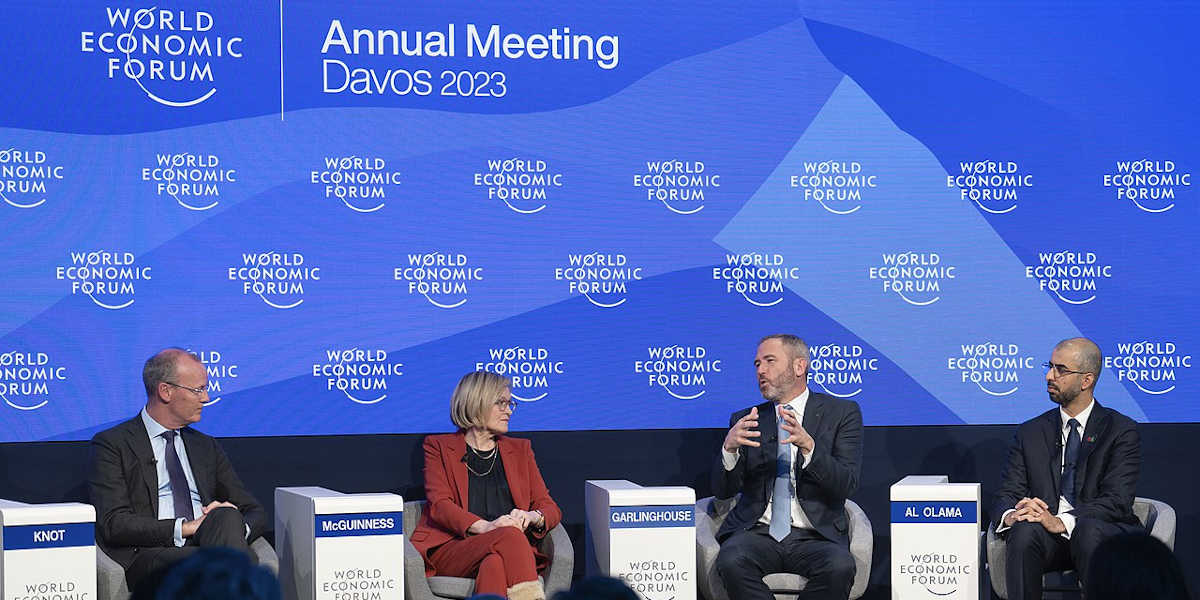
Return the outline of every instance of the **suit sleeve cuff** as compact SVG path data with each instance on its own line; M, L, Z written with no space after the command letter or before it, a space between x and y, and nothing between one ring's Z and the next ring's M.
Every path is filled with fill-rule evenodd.
M1070 539L1076 523L1075 515L1068 512L1064 512L1056 516L1062 521L1065 528L1065 531L1061 534L1065 539Z
M1002 515L999 522L996 527L995 531L997 534L1006 531L1012 527L1009 525L1005 525L1005 521L1008 515L1017 509L1007 509Z
M736 467L740 454L736 452L731 453L722 446L721 450L722 454L722 462L725 471L731 471Z
M173 530L173 542L175 547L180 547L184 546L185 541L182 534L182 525L184 521L184 518L180 517L176 518Z

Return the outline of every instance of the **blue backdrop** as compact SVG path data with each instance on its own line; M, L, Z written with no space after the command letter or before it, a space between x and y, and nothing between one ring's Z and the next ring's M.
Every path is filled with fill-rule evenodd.
M1197 164L1195 6L1175 4L973 3L966 5L852 2L477 3L285 2L177 2L151 7L85 2L11 2L0 26L7 93L0 96L0 441L79 439L133 414L143 401L140 364L159 347L177 345L196 351L209 366L210 396L202 428L223 436L446 431L448 394L462 373L482 367L513 376L521 429L539 430L722 427L730 411L757 401L750 361L759 336L794 331L814 346L813 388L859 401L868 425L1015 423L1047 409L1042 364L1056 340L1082 334L1097 340L1106 355L1100 401L1142 421L1200 421L1191 357L1197 342L1196 197L1190 177Z

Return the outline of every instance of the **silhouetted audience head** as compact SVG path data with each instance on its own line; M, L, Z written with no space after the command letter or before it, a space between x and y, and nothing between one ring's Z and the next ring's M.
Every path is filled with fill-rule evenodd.
M553 600L639 600L638 595L627 585L622 581L615 578L599 576L593 576L576 582L570 591L560 592L554 596Z
M157 600L222 600L226 599L261 600L280 600L281 594L279 582L273 573L264 567L253 564L246 554L232 549L217 547L207 547L198 550L187 558L169 567L156 582L152 590L139 588L137 596Z
M1164 543L1145 533L1128 533L1114 536L1102 542L1094 552L1088 571L1088 580L1085 584L1085 597L1089 600L1186 600L1190 598L1182 567L1178 559Z

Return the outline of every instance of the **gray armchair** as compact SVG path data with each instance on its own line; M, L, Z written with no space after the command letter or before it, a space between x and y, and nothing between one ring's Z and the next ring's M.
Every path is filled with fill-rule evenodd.
M425 561L409 540L419 521L426 504L425 500L405 502L403 517L405 541L404 561L405 569L404 583L406 600L465 599L474 594L475 580L471 578L441 576L425 577ZM539 577L543 584L548 598L560 591L569 589L574 565L574 552L570 539L560 523L550 531L541 542L540 551L550 557L551 562L543 577Z
M125 600L131 596L131 592L128 588L123 567L106 554L98 545L96 549L97 565L97 600ZM259 536L250 546L251 550L257 557L259 565L267 567L272 573L278 575L279 567L279 560L272 546L263 538Z
M721 501L711 496L700 500L696 504L697 581L700 594L708 600L731 600L715 567L716 559L719 548L715 535L739 496ZM846 511L849 523L850 550L856 564L856 573L850 594L851 600L863 597L869 579L873 548L873 530L870 522L859 506L852 501L846 500ZM800 575L785 573L775 573L764 576L764 581L774 593L777 600L794 600L807 584L807 580Z
M1137 497L1134 502L1133 511L1150 535L1161 541L1173 550L1175 538L1176 520L1175 510L1169 504L1153 499ZM1007 600L1008 594L1005 578L1006 552L1006 543L1004 538L996 534L993 527L988 527L986 542L988 569L992 588L999 598ZM1079 583L1073 571L1047 573L1045 579L1048 588L1059 589L1078 589Z

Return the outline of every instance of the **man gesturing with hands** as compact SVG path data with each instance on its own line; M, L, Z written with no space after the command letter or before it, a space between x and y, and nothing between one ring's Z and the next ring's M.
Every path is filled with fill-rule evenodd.
M734 414L712 473L712 484L716 496L723 499L742 494L716 535L721 544L716 567L731 598L750 600L769 600L774 597L762 579L767 574L779 572L797 573L809 580L801 598L847 598L855 576L855 564L850 553L845 501L858 488L862 450L862 418L858 404L808 390L809 351L804 341L794 335L778 334L761 339L754 362L759 387L765 402Z

